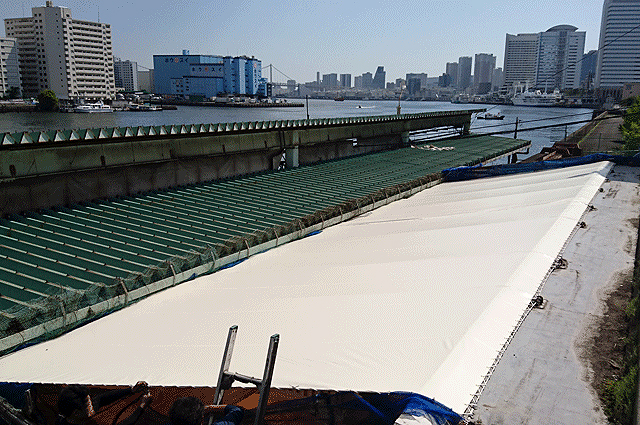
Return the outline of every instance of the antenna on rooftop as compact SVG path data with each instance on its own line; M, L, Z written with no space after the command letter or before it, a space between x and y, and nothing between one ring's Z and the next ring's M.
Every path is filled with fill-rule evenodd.
M100 23L100 17L99 10L99 6L98 4L97 15L97 22Z

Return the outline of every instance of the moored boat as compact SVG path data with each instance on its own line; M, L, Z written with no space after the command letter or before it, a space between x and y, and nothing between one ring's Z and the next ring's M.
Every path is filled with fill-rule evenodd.
M107 113L114 112L110 105L105 105L102 101L97 103L91 103L81 104L74 107L72 111L79 113Z
M483 115L478 115L477 117L478 119L495 120L503 120L505 116L499 113L494 114L490 113L486 113Z
M562 100L562 96L559 90L555 89L553 93L543 93L539 90L534 92L529 91L525 91L521 93L517 93L512 99L513 106L538 106L547 107L558 106Z

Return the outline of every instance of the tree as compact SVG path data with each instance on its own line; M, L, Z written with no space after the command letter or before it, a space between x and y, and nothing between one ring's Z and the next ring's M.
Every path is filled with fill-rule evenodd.
M10 87L6 95L7 98L10 99L16 99L20 97L20 88L18 87L12 86L14 87Z
M635 98L632 103L627 109L624 118L624 123L619 127L624 138L625 144L624 150L636 151L640 149L640 98Z
M55 93L52 90L48 89L41 92L38 96L38 102L39 104L38 109L42 111L46 111L48 112L53 111L57 111L59 108L59 101Z

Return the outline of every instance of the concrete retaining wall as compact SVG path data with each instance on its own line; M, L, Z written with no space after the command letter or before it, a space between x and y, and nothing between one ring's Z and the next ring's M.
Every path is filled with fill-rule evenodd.
M472 111L449 112L380 117L369 117L365 119L329 119L330 123L302 122L286 122L251 123L254 128L246 128L247 123L224 124L225 128L205 131L172 127L159 134L139 136L141 129L126 129L116 137L74 139L60 134L49 136L51 141L40 142L37 135L6 135L0 149L0 214L16 213L21 211L47 208L57 205L66 205L94 199L126 195L275 169L279 165L282 154L291 148L297 149L298 161L295 166L402 147L410 131L447 126L455 126L468 130ZM97 130L101 134L108 130Z

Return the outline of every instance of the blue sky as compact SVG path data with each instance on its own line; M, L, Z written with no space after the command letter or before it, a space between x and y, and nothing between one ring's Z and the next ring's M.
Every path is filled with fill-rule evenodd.
M431 77L444 73L446 62L454 62L461 56L472 56L477 53L491 53L497 56L497 67L503 65L505 34L540 32L559 24L573 25L586 32L586 51L597 48L603 0L481 0L398 0L394 1L362 0L226 0L108 0L54 0L54 5L70 7L74 19L107 22L112 25L114 56L132 60L145 67L152 67L153 54L179 54L185 48L193 54L248 55L260 59L265 66L271 63L288 76L300 82L315 80L316 72L359 75L365 72L373 72L381 64L387 72L387 82L411 72L427 72ZM31 16L31 7L44 4L45 0L0 0L3 17ZM274 71L274 80L283 82L287 78Z

